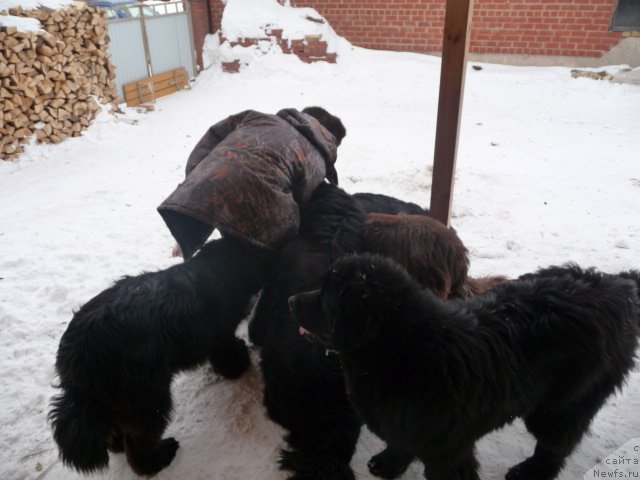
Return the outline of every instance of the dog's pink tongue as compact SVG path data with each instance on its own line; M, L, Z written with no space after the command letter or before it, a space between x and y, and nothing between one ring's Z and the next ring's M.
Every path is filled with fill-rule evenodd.
M299 327L299 334L302 335L306 335L310 333L310 332L303 327Z

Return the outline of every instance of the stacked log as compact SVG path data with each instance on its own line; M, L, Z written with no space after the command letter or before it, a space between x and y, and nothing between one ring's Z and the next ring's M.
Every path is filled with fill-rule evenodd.
M68 137L80 136L101 108L98 102L106 104L119 101L114 83L115 70L110 62L107 49L109 41L106 16L100 9L83 5L73 5L60 10L41 8L25 11L20 7L8 9L10 15L35 18L41 22L43 30L38 31L20 32L14 27L0 27L0 158L13 159L23 151L23 144L28 143L35 134L36 143L58 143Z

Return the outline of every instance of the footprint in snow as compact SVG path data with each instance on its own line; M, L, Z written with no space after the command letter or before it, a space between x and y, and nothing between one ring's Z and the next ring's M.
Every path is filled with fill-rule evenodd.
M470 252L471 256L478 258L491 259L497 259L504 258L505 256L504 252L500 251L485 251L471 250Z
M49 300L56 303L61 302L67 299L67 296L69 292L69 289L63 286L59 285L55 285L48 288L47 291L49 295Z
M506 245L506 248L511 251L519 251L522 247L516 242L512 240L508 240L505 245Z
M620 239L621 240L617 240L614 244L614 247L622 249L629 249L630 247L629 243L627 241Z
M22 258L18 258L18 259L11 260L0 263L0 269L11 269L16 267L20 267L26 264L27 262L26 260Z

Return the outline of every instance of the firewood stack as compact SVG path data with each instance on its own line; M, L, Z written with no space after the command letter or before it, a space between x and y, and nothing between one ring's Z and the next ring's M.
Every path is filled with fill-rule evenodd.
M35 134L37 143L57 143L70 136L79 136L87 127L100 109L98 101L105 104L119 101L114 83L115 69L108 59L108 40L106 15L100 9L83 5L71 5L64 9L56 10L41 8L25 11L20 7L8 9L9 15L37 18L45 31L20 32L14 27L0 27L0 159L11 159L22 153L24 144Z

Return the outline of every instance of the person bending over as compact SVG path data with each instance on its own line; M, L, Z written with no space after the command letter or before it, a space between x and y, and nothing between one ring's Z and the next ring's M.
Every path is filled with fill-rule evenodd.
M299 208L306 203L317 186L326 179L333 184L338 184L338 176L334 166L337 156L337 149L347 132L340 119L320 107L307 107L301 111L291 108L281 110L275 115L249 110L233 115L211 126L192 151L187 162L185 179L157 209L178 244L174 252L188 259L201 247L216 227L222 235L241 239L259 248L278 249L283 241L296 233L299 225Z

